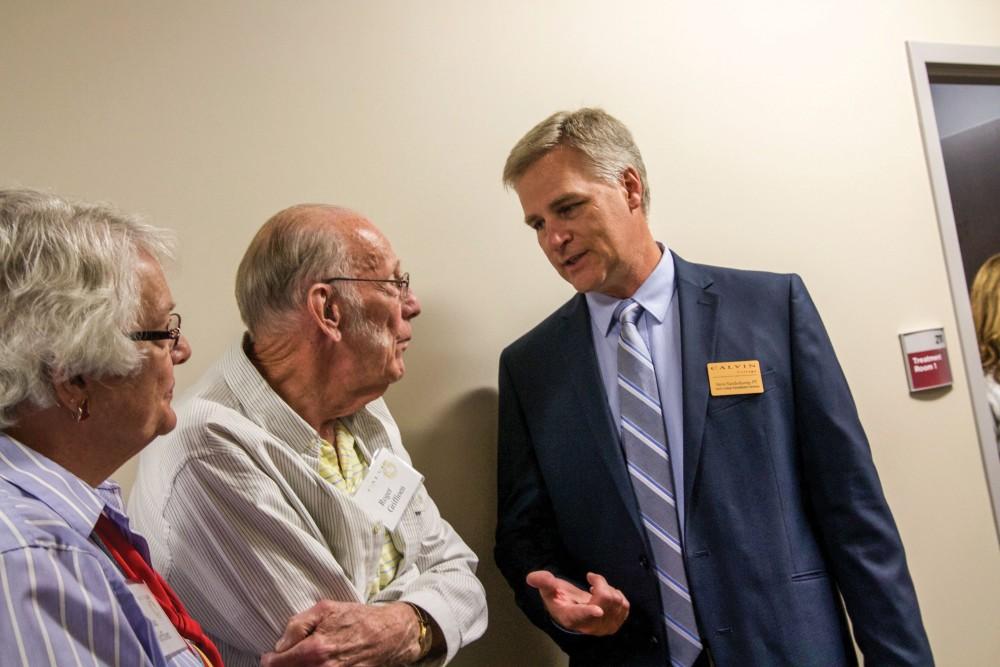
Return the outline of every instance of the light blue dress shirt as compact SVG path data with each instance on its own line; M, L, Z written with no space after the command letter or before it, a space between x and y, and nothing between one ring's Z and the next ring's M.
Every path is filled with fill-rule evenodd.
M656 376L665 429L668 438L680 526L683 534L684 526L683 440L682 382L680 318L675 279L675 269L672 255L663 244L658 243L663 255L654 270L631 298L640 304L644 311L638 322L638 329L651 353ZM593 340L602 379L612 415L620 430L620 408L617 384L619 325L612 317L621 300L598 292L587 292L586 298L591 318Z
M189 649L165 659L152 627L145 617L115 563L89 538L102 511L119 527L148 561L148 548L144 539L130 530L118 485L108 481L95 489L47 458L0 432L0 666L102 667L106 665L173 667L203 667L203 661Z

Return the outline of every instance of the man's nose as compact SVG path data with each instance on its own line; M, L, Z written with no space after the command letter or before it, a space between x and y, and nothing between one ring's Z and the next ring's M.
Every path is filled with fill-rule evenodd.
M419 300L415 292L411 287L408 291L406 299L402 303L402 314L404 318L408 320L416 317L421 313L421 308Z
M551 251L556 251L562 248L572 237L571 232L563 225L549 223L545 229L545 243Z
M190 357L192 353L191 345L185 335L181 334L178 339L175 347L171 350L171 354L174 364L177 365L185 363Z

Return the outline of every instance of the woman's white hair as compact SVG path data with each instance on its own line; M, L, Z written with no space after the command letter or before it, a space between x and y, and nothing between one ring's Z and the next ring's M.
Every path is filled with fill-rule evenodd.
M143 250L160 262L172 256L172 235L104 205L72 202L50 194L26 189L0 189L0 430L14 424L16 408L26 403L42 409L54 404L53 382L84 375L99 377L124 377L138 370L143 355L127 333L137 328L141 313L141 287L137 269Z

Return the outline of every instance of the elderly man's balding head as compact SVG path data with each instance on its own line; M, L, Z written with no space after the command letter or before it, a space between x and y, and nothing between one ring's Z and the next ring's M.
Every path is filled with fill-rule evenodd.
M301 204L279 211L263 225L251 242L239 266L236 281L236 297L242 319L253 337L264 331L278 333L292 324L287 315L303 306L308 285L330 277L353 275L356 271L376 262L389 245L384 236L364 215L346 208L321 204ZM339 283L338 292L350 308L356 309L360 302L352 283Z

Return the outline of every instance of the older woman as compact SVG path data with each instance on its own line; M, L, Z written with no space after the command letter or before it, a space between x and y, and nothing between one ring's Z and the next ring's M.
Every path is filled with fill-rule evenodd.
M150 564L145 540L130 530L118 486L105 478L157 436L174 429L176 418L170 404L174 388L173 367L191 356L160 262L171 250L163 232L102 206L74 204L50 195L26 190L0 190L0 610L0 665L156 665L180 666L222 665L216 650Z
M987 398L993 414L996 437L1000 446L1000 254L996 254L985 261L975 276L971 292L971 302L974 322L987 389Z

